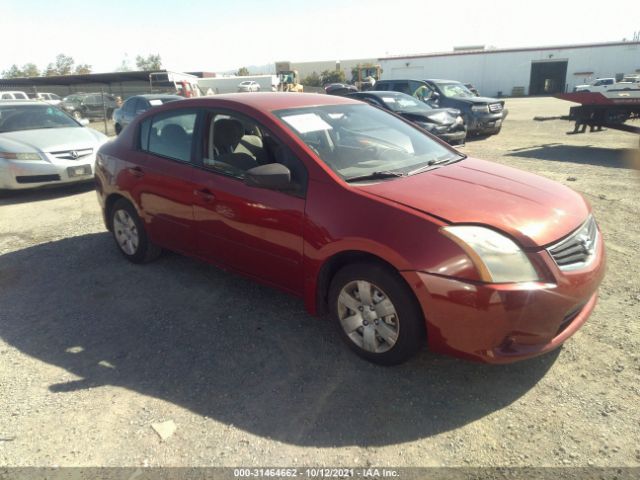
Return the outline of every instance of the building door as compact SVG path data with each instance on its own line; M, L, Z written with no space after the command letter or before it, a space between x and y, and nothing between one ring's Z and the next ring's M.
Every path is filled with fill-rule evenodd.
M566 77L568 61L564 60L560 61L532 61L529 91L529 95L550 95L564 92L566 83Z

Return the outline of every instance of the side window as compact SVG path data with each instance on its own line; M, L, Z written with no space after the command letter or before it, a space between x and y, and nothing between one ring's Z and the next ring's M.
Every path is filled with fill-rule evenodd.
M203 160L204 166L219 173L243 179L247 170L262 165L277 163L284 164L291 172L292 184L293 188L288 193L302 197L306 193L307 181L307 171L303 163L284 145L267 130L256 122L245 117L223 114L214 114L211 118L208 130L207 140L207 154Z
M140 144L142 149L154 154L184 162L191 162L191 155L193 139L197 115L195 111L174 111L165 114L154 116L150 121L144 122L141 131L141 140ZM145 129L149 139L145 141ZM149 127L145 127L147 123L149 123Z
M145 112L149 107L147 100L143 98L138 98L134 108L134 114L137 114Z
M375 85L375 90L382 91L388 91L390 86L390 84L386 82L377 82Z
M134 111L134 105L137 100L136 98L131 98L127 100L126 100L122 108L123 108L124 113L128 115L133 115Z
M410 95L413 93L410 89L408 81L398 81L394 83L392 90L396 91Z
M2 95L1 99L5 100L8 99L12 99L12 98L11 94L2 94Z

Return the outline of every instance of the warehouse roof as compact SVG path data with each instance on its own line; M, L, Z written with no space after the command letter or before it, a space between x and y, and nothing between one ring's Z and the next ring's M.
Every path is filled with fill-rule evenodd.
M608 42L602 43L580 44L533 47L496 49L488 49L466 50L418 54L402 55L396 55L379 58L382 60L405 59L451 56L473 55L484 54L490 54L514 52L541 51L589 48L593 48L602 47L640 45L639 41L629 41L625 42Z
M107 84L131 81L141 81L148 82L151 71L130 71L126 72L98 73L34 77L24 77L5 79L0 79L0 85L9 85L16 86L20 85L39 86L65 85L86 84L96 83L97 84ZM204 77L212 74L209 72L195 72ZM157 70L156 72L164 72L167 70Z

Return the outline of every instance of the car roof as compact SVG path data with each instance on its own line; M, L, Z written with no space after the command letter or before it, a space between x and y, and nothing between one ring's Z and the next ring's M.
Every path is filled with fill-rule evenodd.
M13 99L9 100L0 100L0 106L7 106L28 105L43 105L52 106L50 104L32 99Z
M359 101L339 96L332 95L308 93L270 92L257 92L255 93L237 93L223 94L206 97L199 97L183 100L180 104L188 102L198 106L215 106L215 104L221 102L239 105L243 105L264 111L273 111L286 109L328 105L355 104L360 105ZM171 102L172 106L167 108L175 108L176 103Z
M158 99L169 98L173 98L180 99L185 98L178 95L168 94L141 94L139 95L135 95L131 97L127 98L127 100L131 98L143 98L149 100Z

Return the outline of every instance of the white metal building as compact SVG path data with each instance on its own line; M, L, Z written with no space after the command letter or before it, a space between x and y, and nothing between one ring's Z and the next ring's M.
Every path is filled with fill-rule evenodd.
M640 42L613 42L607 43L507 49L458 50L453 52L388 57L379 59L383 79L418 79L437 78L458 80L464 83L472 83L483 95L496 96L552 94L572 90L574 86L587 83L598 77L616 77L621 80L623 74L640 73Z

